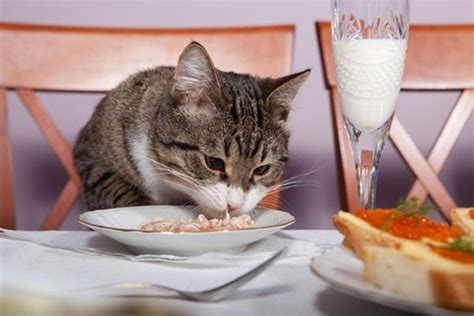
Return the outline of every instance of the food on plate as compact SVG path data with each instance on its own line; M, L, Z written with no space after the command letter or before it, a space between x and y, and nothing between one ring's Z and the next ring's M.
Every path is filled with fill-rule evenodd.
M453 224L461 228L467 237L474 240L474 208L456 208L451 214L451 218L453 222Z
M440 305L449 308L465 310L474 310L474 243L467 239L461 238L442 246L428 245L420 242L404 241L400 244L398 249L371 245L366 246L364 260L364 273L368 282L380 288L397 294L407 299Z
M333 217L336 228L345 236L344 244L355 252L358 257L362 258L364 254L364 247L369 244L392 248L399 247L404 240L416 240L435 245L442 245L455 240L463 236L463 231L458 227L436 222L427 217L428 209L426 206L419 207L416 200L412 199L401 201L396 209L382 209L368 210L358 209L353 214L341 211Z
M146 221L139 225L138 229L145 231L160 232L202 232L224 230L237 230L251 228L254 224L254 222L248 214L243 214L239 216L231 217L227 211L225 217L223 220L216 218L208 219L201 213L196 219L183 220L169 219L165 219L158 217Z

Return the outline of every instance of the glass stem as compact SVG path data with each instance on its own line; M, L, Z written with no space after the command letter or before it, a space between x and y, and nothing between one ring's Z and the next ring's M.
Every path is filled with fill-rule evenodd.
M370 209L374 208L376 188L376 184L378 175L378 171L373 167L374 163L373 159L374 157L374 151L363 149L358 152L360 164L357 167L357 173L359 180L358 192L359 196L359 205L366 209Z
M356 171L357 171L359 206L365 209L373 209L375 205L375 196L378 177L379 163L386 141L391 124L393 118L390 118L386 123L374 131L366 132L362 132L346 120L345 123L349 136L353 153Z

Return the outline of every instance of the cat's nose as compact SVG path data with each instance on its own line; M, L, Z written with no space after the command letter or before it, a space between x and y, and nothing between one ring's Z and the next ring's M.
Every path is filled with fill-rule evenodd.
M243 206L242 203L229 203L228 201L227 206L227 207L229 211L233 211L239 209Z
M228 193L226 198L228 211L232 211L237 210L242 208L244 203L244 194L241 188L240 187L230 186L228 189Z

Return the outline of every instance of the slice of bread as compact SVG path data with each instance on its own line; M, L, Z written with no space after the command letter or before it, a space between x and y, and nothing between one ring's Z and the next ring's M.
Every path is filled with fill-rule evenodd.
M366 245L364 253L364 272L367 280L376 286L409 299L435 304L449 308L465 310L474 310L474 264L463 263L445 258L431 251L429 247L419 242L404 241L399 245L399 249L395 249L372 245Z
M474 219L470 217L469 212L474 209L474 208L457 208L452 211L450 215L453 222L453 225L455 225L461 228L465 234L469 239L474 240Z
M374 245L391 248L398 248L403 243L404 239L392 235L374 227L365 221L348 212L340 211L335 215L333 217L333 221L338 230L345 236L344 245L352 250L358 258L364 258L365 246L370 245Z

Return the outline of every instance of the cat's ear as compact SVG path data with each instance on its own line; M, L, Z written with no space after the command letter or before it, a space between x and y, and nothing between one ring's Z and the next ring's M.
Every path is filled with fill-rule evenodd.
M208 97L217 96L220 94L220 89L215 67L209 55L203 46L196 42L192 42L184 49L179 58L178 64L175 69L174 80L172 90L172 95L178 98L197 99L202 96Z
M291 107L291 104L299 89L308 77L311 71L309 68L304 71L276 79L266 80L265 81L262 86L264 95L266 95L266 105L268 110L274 119L286 121Z

